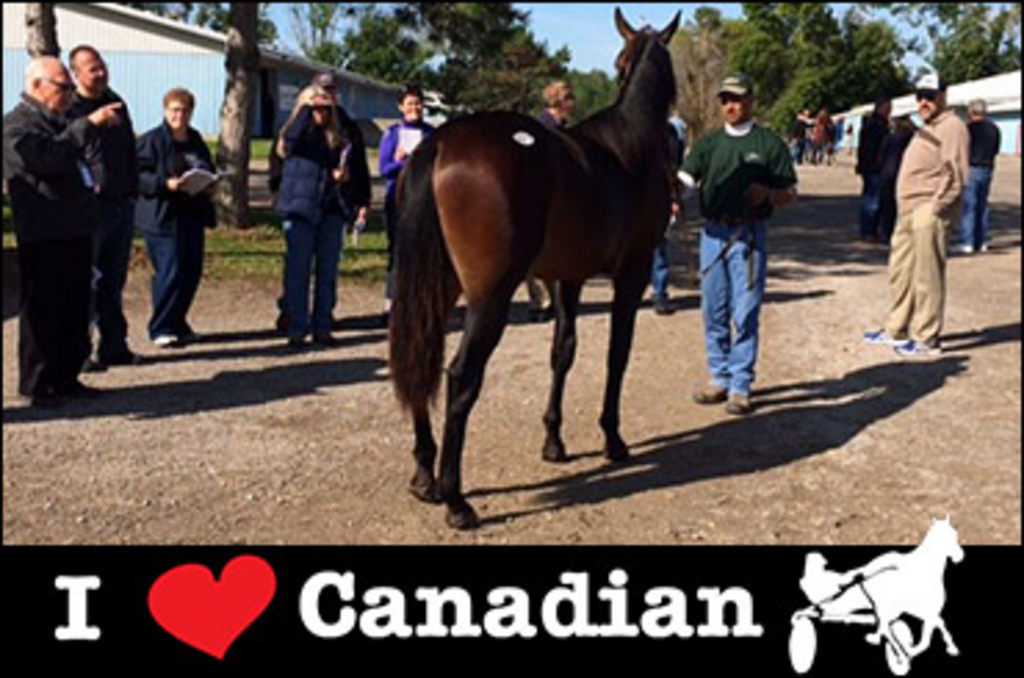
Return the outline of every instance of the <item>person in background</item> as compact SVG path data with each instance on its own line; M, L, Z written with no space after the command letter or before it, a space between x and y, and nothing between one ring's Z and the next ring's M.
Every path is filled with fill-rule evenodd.
M385 224L388 241L388 273L385 294L385 318L389 315L394 283L394 250L397 231L398 217L396 201L398 178L412 154L425 138L435 131L433 127L424 121L424 94L421 88L415 85L407 85L399 96L398 107L402 117L401 121L388 129L381 141L379 157L379 165L380 175L386 179L385 213Z
M963 213L959 224L958 241L954 246L953 251L960 254L969 254L988 251L990 211L989 198L994 172L995 160L999 153L1002 141L1000 129L987 116L987 105L982 99L970 102L968 110L969 122L967 127L970 137L970 167L968 180L963 195Z
M136 365L140 361L127 344L127 323L123 310L123 291L127 278L133 238L135 202L138 192L138 167L135 149L135 134L127 107L121 98L110 88L107 66L97 50L89 45L80 45L71 51L69 60L77 85L68 115L72 120L87 116L101 107L112 104L120 104L121 124L103 128L86 149L86 159L95 182L98 199L98 226L93 238L93 267L97 275L93 307L99 338L95 356L86 363L85 371L105 371L109 366Z
M674 313L669 294L670 271L670 262L668 256L668 242L667 233L662 238L655 250L652 272L652 285L654 309L658 316L668 316ZM674 178L682 165L686 149L686 124L679 116L672 116L667 127L668 157L674 187L678 188L678 181ZM681 216L683 211L683 199L681 190L674 190L668 227L671 228Z
M755 378L760 332L759 319L766 286L768 221L775 209L791 204L797 198L797 178L791 153L780 137L753 122L754 92L751 80L745 75L732 75L723 80L718 95L725 127L703 137L688 154L679 177L688 188L700 186L701 210L706 220L701 240L702 308L710 382L692 395L697 404L708 405L726 402L726 412L737 417L752 413L751 391Z
M863 338L867 344L893 346L898 354L905 357L928 356L941 353L941 336L945 315L947 251L950 225L958 221L963 191L969 171L970 136L965 125L947 105L946 85L937 74L926 74L916 85L918 112L925 125L914 136L905 152L897 183L898 218L892 241L889 264L891 305L884 329L866 333Z
M860 217L860 239L865 242L875 243L879 241L880 199L880 150L884 141L889 134L889 117L891 113L891 102L887 99L877 99L872 114L864 121L859 137L856 173L861 176L863 184Z
M568 127L576 106L576 97L572 86L567 82L560 80L550 83L543 91L544 109L538 117L539 121L551 130L559 130ZM546 285L529 274L526 281L529 298L529 315L531 322L547 322L554 317L551 292Z
M897 215L896 184L904 154L917 129L910 117L906 115L893 119L893 131L886 136L879 151L880 208L879 217L879 237L882 243L889 244L894 230Z
M356 164L366 168L365 152L360 154L353 141L342 129L335 96L321 86L313 85L301 93L291 114L281 131L277 152L283 159L281 182L275 209L283 219L287 247L285 271L285 306L289 319L288 329L289 347L301 348L310 333L315 343L329 347L337 344L331 334L344 232L359 210L343 190L344 186L354 180ZM315 284L311 309L309 290L314 258L316 262Z
M804 163L808 148L808 132L814 123L809 109L804 109L796 118L792 129L791 136L793 148L793 158L795 164L800 165Z
M333 72L323 72L315 75L311 80L309 86L321 87L335 103L339 127L352 144L350 171L350 180L341 187L342 196L348 204L354 205L356 209L353 226L366 223L371 199L371 184L368 166L365 161L366 156L365 141L357 123L349 116L340 100L337 78ZM272 202L276 206L282 179L284 160L277 151L282 148L281 137L283 127L276 135L269 154L269 186L272 197ZM282 268L282 293L277 300L278 314L274 327L280 332L287 334L290 324L284 290L286 286L287 258L286 252L285 264Z
M89 325L92 237L96 224L95 184L84 154L100 128L120 125L122 103L104 104L86 116L70 122L66 116L75 87L65 66L55 57L34 58L26 69L24 90L20 102L3 119L3 178L7 182L17 247L19 290L18 389L33 408L58 408L65 398L94 397L100 392L81 383L78 376L90 352Z
M211 198L213 186L195 194L187 190L182 177L193 170L215 173L215 167L209 150L198 131L190 126L196 103L194 95L185 88L173 88L163 97L164 123L141 136L137 144L140 196L136 206L136 227L144 235L147 251L154 268L152 287L153 312L148 327L150 340L158 348L178 347L196 341L198 337L187 319L202 277L205 246L205 229L216 226L216 216Z

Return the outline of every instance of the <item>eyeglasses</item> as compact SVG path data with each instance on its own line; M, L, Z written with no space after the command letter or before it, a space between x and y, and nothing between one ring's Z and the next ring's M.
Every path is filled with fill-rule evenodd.
M47 77L43 77L42 80L51 84L59 89L63 93L70 93L75 89L75 85L69 81L60 81Z

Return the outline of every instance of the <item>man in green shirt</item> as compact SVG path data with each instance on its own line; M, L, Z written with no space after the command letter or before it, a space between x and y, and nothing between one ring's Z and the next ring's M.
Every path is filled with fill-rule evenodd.
M737 417L752 412L750 397L758 351L760 310L765 292L767 224L774 208L786 206L796 200L796 175L788 148L778 136L752 122L754 89L748 77L738 74L724 79L718 94L725 126L699 140L685 162L680 177L688 187L700 187L701 209L706 221L701 241L702 305L710 383L693 394L699 404L727 403L726 410Z

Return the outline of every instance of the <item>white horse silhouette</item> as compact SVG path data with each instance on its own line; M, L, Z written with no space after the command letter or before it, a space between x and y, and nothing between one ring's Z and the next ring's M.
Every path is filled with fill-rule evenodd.
M936 628L942 633L948 655L957 656L959 652L941 616L946 600L944 577L947 558L956 563L962 562L964 552L958 541L958 535L947 516L944 520L933 520L932 525L920 546L908 554L891 552L878 557L864 567L849 572L846 576L851 583L860 579L864 590L873 602L878 619L877 631L867 636L868 643L877 644L884 638L894 648L901 648L907 653L906 662L927 650ZM899 639L893 636L894 625L905 614L923 621L922 635L916 646L905 648L906 638Z

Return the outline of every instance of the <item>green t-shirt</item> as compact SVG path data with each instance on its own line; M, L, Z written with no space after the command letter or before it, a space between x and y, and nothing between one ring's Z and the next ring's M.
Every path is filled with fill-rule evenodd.
M755 124L749 133L740 137L731 136L723 129L703 137L694 147L684 163L683 170L702 185L701 207L703 215L711 220L726 217L737 219L770 217L772 208L766 203L752 213L746 207L746 192L751 183L760 183L771 188L780 189L796 185L797 179L789 149L777 135Z

